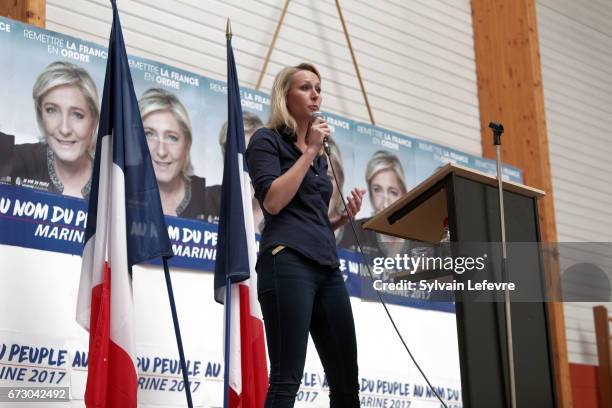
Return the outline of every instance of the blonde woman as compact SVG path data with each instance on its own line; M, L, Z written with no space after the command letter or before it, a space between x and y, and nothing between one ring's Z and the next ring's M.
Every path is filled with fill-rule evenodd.
M16 184L81 198L87 197L89 193L93 158L99 114L98 95L96 85L87 71L81 67L67 62L58 61L51 64L38 76L34 84L32 93L38 126L42 136L41 142L12 146L12 163L9 174Z
M327 159L320 153L324 137L330 137L330 128L322 119L311 120L311 113L319 110L321 105L321 76L313 65L304 63L280 71L274 81L271 98L271 117L266 127L258 130L252 137L246 152L247 163L257 199L264 211L265 224L260 243L260 250L256 268L258 276L258 296L264 318L270 363L269 387L265 404L266 408L293 407L302 376L309 333L311 334L324 367L330 388L330 407L359 408L357 354L354 323L349 298L339 266L334 231L348 220L345 214L329 219L328 210L333 190L332 182L327 174ZM354 189L349 200L349 211L354 215L360 210L364 190Z
M221 189L221 185L213 185L206 188L206 209L207 213L206 220L212 223L218 223L220 210ZM243 112L243 123L245 138L245 143L248 144L255 131L263 126L262 120L255 114L248 112ZM252 202L252 208L254 221L255 233L260 234L263 227L264 219L263 212L256 198L253 195ZM225 145L226 147L228 125L226 120L219 131L219 144L221 149L222 157L225 157Z
M398 157L391 152L380 150L375 152L366 165L365 178L367 183L370 201L372 208L373 216L379 213L400 198L407 191L403 167ZM408 241L398 238L378 233L360 228L360 239L364 252L374 256L383 256L392 257L408 250ZM361 225L370 218L356 221ZM358 250L354 244L352 249Z
M395 154L382 150L378 150L368 162L366 168L365 177L368 187L370 200L373 210L373 215L377 214L399 199L407 191L403 167Z
M164 214L169 215L197 219L205 219L205 179L194 175L190 157L190 150L192 143L192 128L188 114L184 106L175 95L161 88L153 88L144 92L139 101L139 107L145 134L157 180Z

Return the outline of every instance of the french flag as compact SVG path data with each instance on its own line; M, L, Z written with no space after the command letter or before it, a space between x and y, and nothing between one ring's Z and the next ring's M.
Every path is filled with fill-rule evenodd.
M225 367L230 395L223 406L227 408L259 408L263 407L268 386L268 376L263 319L257 296L257 278L255 270L257 252L251 203L250 179L244 155L246 150L239 88L231 43L231 35L228 22L227 56L228 76L228 131L223 176L214 281L215 293L215 300L221 303L225 303L226 311L230 315L229 338L225 338L226 352L226 363L229 352L229 366ZM230 285L230 301L225 301L228 281Z
M134 319L131 274L131 266L161 256L172 257L172 251L164 219L156 180L145 138L129 68L117 7L112 0L113 20L108 51L108 57L89 204L76 316L78 323L89 332L89 359L85 403L87 407L137 407L137 371L134 335Z

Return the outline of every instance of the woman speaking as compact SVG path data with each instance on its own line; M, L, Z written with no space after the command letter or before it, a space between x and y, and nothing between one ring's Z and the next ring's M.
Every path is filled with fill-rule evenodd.
M349 298L339 266L333 230L347 222L349 215L345 213L331 220L328 216L328 207L333 190L332 182L327 174L327 159L321 154L324 137L330 137L330 127L321 119L311 120L312 113L319 110L321 102L321 84L319 72L312 64L303 63L295 67L283 68L275 78L271 98L271 115L267 126L258 130L251 139L246 153L247 163L257 199L264 210L265 224L262 234L257 265L258 281L258 296L264 318L270 363L269 387L265 404L266 408L292 407L302 378L309 331L312 337L325 371L330 388L330 406L346 408L359 407L357 353L354 323ZM364 190L354 189L348 201L349 212L354 216L360 209Z

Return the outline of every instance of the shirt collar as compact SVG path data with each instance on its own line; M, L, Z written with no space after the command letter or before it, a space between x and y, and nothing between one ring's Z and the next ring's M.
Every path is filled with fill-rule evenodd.
M292 129L287 126L283 124L284 125L281 125L276 129L283 139L292 143L294 143L297 139L295 132Z
M292 149L299 157L302 153L295 143L297 139L297 137L295 133L292 129L287 126L283 124L279 126L279 127L275 129L278 135L289 144L290 144ZM317 155L317 156L314 160L313 164L316 164L318 167L321 163L321 155Z

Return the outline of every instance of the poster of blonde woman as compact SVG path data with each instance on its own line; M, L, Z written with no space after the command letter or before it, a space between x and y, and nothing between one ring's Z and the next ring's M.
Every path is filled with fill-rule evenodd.
M3 155L7 155L3 176L18 185L80 198L88 197L99 114L99 99L96 84L86 69L70 62L56 61L46 67L37 77L32 88L32 96L37 125L40 131L39 142L15 144L15 139L4 134L0 134L4 141Z

